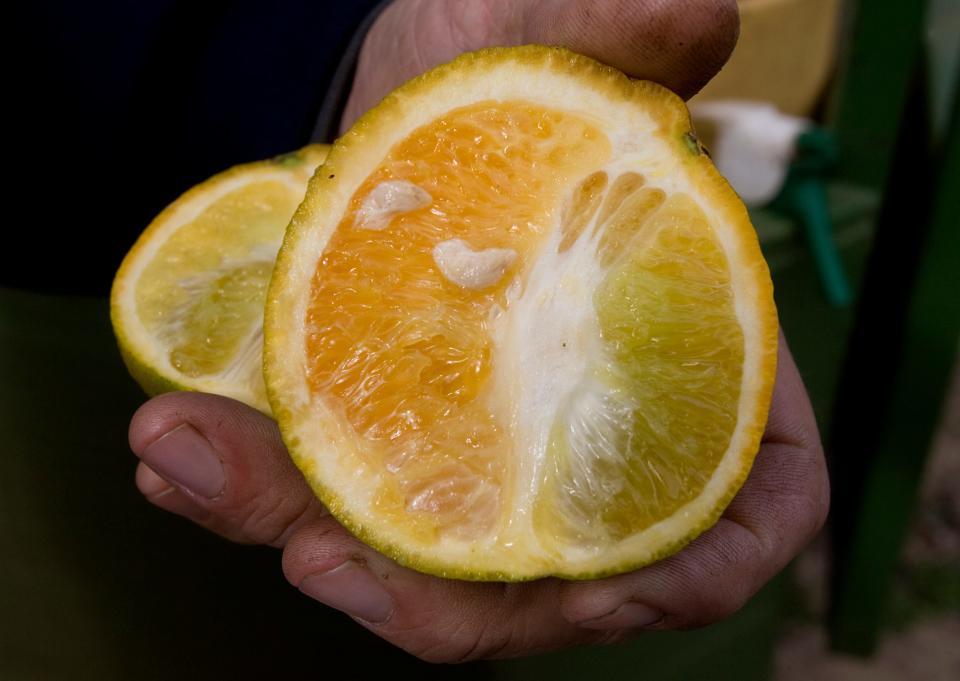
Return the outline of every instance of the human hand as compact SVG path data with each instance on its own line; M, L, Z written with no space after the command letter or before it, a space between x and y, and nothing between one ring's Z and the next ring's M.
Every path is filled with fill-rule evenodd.
M342 119L341 131L345 131L360 116L392 90L413 77L464 52L492 46L513 46L535 43L560 46L606 63L636 78L652 80L671 89L685 99L694 95L723 66L735 46L739 29L739 16L736 0L492 0L397 0L385 8L366 36L359 59L352 91Z
M732 613L797 554L822 525L828 504L828 485L817 430L803 386L785 343L781 340L777 380L766 434L751 475L718 524L676 555L636 572L587 583L547 579L521 584L470 583L436 578L406 569L356 540L325 511L290 461L272 421L240 403L210 395L178 393L155 398L137 412L131 425L131 445L142 461L137 471L137 486L155 505L186 517L234 541L268 544L283 548L283 568L289 581L309 596L344 611L387 640L427 660L446 661L526 655L574 645L614 641L641 629L686 628L711 623ZM367 37L350 106L355 115L415 72L484 44L559 43L690 95L727 57L736 23L721 20L733 3L675 2L443 2L437 0L400 0L386 10ZM459 20L444 14L456 8L466 13ZM509 26L509 36L497 35L493 27ZM469 21L466 12L481 12L480 16ZM467 28L480 25L477 36Z
M637 631L692 628L720 620L736 611L808 543L823 524L828 506L828 481L813 414L794 362L781 337L776 384L767 429L750 476L719 522L676 555L637 571L596 581L572 582L555 579L516 584L477 583L441 579L406 569L353 538L318 502L287 455L274 422L253 409L227 398L195 393L171 393L152 399L133 416L130 432L131 446L141 459L136 475L137 487L154 505L187 518L233 541L272 545L283 549L283 570L288 580L307 595L347 613L379 636L426 660L442 662L527 655L575 645L617 641Z

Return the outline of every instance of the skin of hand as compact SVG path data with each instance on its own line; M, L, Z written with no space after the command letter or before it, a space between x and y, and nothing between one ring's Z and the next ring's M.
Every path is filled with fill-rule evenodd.
M706 625L733 614L803 548L823 526L829 506L829 486L819 435L809 400L785 340L781 334L776 382L767 428L751 474L718 523L677 554L635 572L594 581L573 582L550 578L517 584L463 582L432 577L405 568L356 540L320 504L288 457L275 423L255 410L225 397L194 393L172 393L153 398L136 412L130 426L130 446L140 459L135 484L150 502L236 542L266 544L283 549L283 574L302 593L346 613L378 635L426 661L447 662L528 655L578 645L615 642L643 630L685 629ZM735 43L738 21L735 0L398 0L384 10L366 38L353 91L344 118L345 126L402 81L464 51L486 46L537 42L562 45L609 63L634 76L657 81L689 97L719 69Z

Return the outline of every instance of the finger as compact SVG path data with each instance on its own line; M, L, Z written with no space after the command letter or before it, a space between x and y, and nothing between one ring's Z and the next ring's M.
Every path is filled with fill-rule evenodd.
M366 546L352 536L330 516L300 529L291 538L284 550L283 565L287 579L304 593L324 604L342 611L384 639L427 661L452 662L532 654L579 644L603 642L614 637L616 633L594 631L577 627L564 619L558 605L559 580L550 579L518 584L468 582L434 577L408 569Z
M452 2L445 0L398 0L384 10L367 35L360 57L354 86L344 113L341 129L346 130L360 115L405 81L464 52L492 46L512 46L535 43L564 47L620 69L632 77L656 81L686 98L696 93L723 65L735 46L739 30L739 16L736 0L558 0L550 3L534 0L495 0Z
M141 461L136 468L135 483L140 492L153 504L169 512L182 516L200 524L206 522L210 517L211 513L199 505L189 496L160 476Z
M828 514L830 502L830 486L825 459L813 410L794 360L781 331L779 343L777 380L761 449L750 477L741 492L726 511L725 517L746 528L768 546L772 556L782 566L796 555L822 527Z
M561 2L536 2L525 17L524 39L529 42L563 46L614 67L634 77L658 82L686 98L692 97L723 66L735 46L739 31L739 14L735 0L607 0L588 2L581 0L565 0Z
M633 573L594 582L566 584L559 594L564 617L585 627L613 630L649 626L660 628L690 628L715 622L735 612L806 545L824 524L829 504L829 486L812 410L791 356L781 336L777 379L767 432L749 478L717 524L676 555Z
M291 461L282 443L275 422L248 406L224 397L195 393L171 393L151 399L137 411L131 422L129 435L131 448L141 461L136 476L137 486L150 502L166 510L184 516L233 541L282 546L297 527L323 516L326 512Z

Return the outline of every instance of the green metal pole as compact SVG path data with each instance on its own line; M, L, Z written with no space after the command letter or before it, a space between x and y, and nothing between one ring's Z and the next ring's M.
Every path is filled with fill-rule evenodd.
M944 148L931 152L925 81L920 68L897 147L896 160L877 231L877 236L838 398L829 450L833 464L835 511L833 522L834 568L830 611L831 643L835 649L868 655L877 645L892 577L897 566L958 348L960 334L960 92L956 97Z
M920 57L927 6L927 0L847 0L846 5L850 27L845 37L845 56L838 73L836 93L830 107L830 126L840 145L838 176L845 180L880 190L884 187L891 167L892 155L912 75Z

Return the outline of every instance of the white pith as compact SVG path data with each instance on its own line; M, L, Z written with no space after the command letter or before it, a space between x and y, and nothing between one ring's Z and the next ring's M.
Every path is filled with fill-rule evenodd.
M602 168L587 168L564 189L564 199L589 174L603 169L612 180L630 170L644 175L647 187L662 188L668 195L683 191L695 199L698 191L682 164L676 141L661 138L657 121L636 105L584 87L574 76L507 62L496 72L462 73L452 85L402 101L397 112L354 134L350 158L338 167L336 190L308 197L316 223L295 225L295 238L289 241L281 257L287 261L284 286L270 303L274 312L268 331L274 355L285 359L273 363L268 376L275 407L281 406L287 426L286 441L302 459L299 463L320 488L332 491L331 505L380 542L416 554L416 544L407 545L400 529L384 528L373 507L378 477L389 473L366 464L361 440L319 399L313 397L304 377L308 375L303 343L305 318L316 261L357 189L381 163L389 150L419 127L450 110L488 99L523 101L576 115L607 132L613 152ZM526 273L510 273L525 283L511 289L506 310L492 312L489 324L495 350L493 387L510 407L508 417L513 441L518 448L513 489L504 496L514 505L503 513L513 521L487 537L470 541L444 540L441 560L452 569L467 564L473 572L501 572L506 564L512 577L549 573L558 558L538 549L529 513L541 472L549 429L559 406L583 380L588 363L601 353L592 296L605 271L596 261L592 223L570 250L558 255L560 206L552 214L553 223ZM730 480L740 473L740 460L726 454L702 494L671 516L597 555L593 550L570 548L559 560L566 572L600 571L625 562L645 562L647 547L658 548L693 529L729 487ZM754 376L762 353L750 328L760 324L751 307L740 302L755 286L749 272L731 271L737 317L745 332L743 377ZM741 389L740 417L727 452L741 452L757 397L755 385L744 379ZM725 216L706 203L699 204L731 261L742 246L734 230L726 228Z

